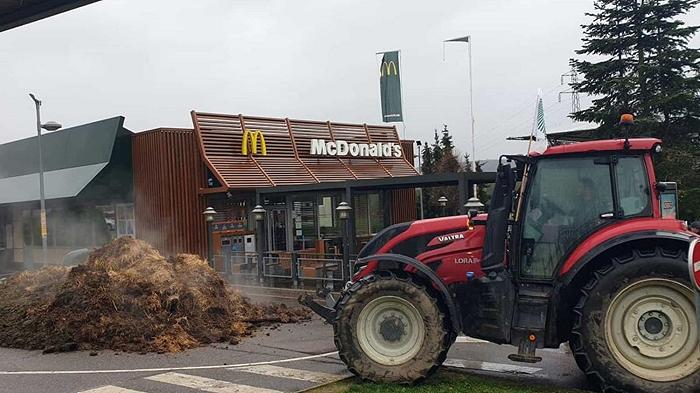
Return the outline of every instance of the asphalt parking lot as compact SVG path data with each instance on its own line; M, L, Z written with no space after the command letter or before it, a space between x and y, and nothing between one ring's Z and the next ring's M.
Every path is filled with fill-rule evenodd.
M95 355L85 351L44 355L39 351L30 351L0 348L0 392L33 393L37 392L144 393L171 392L182 393L199 391L225 393L268 392L296 392L348 376L348 372L335 353L331 328L318 319L306 323L283 325L275 329L266 329L236 345L212 345L176 354L142 354L101 351ZM563 387L586 388L586 383L566 349L542 351L544 361L533 366L509 362L506 357L513 348L486 343L464 337L459 339L450 352L446 364L473 372L507 374Z

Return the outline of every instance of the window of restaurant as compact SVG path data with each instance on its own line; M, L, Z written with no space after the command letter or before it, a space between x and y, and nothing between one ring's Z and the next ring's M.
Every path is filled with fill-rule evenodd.
M105 214L105 207L98 207L69 206L71 207L47 208L47 243L49 247L78 248L86 248L103 245L114 238L113 225L110 225L109 214ZM22 238L26 246L41 246L40 209L34 209L21 211L22 229Z
M318 232L316 228L316 212L314 200L310 198L293 201L292 206L293 210L292 214L294 225L294 250L317 249L316 243L318 239Z
M134 209L133 204L117 204L116 209L117 237L128 236L135 237L135 228Z
M335 210L340 202L341 198L336 194L319 194L318 212L319 238L323 243L323 252L327 254L337 254L341 253L342 240L342 236L338 218Z
M119 236L135 236L134 204L120 204L118 205L104 205L92 207L78 206L71 206L46 209L48 235L46 239L49 247L79 248L100 246L109 242ZM41 227L39 219L40 213L39 209L21 211L22 227L22 236L25 246L41 246Z
M363 236L367 236L371 237L385 227L384 219L384 215L381 198L379 193L366 193L366 194L355 195L353 203L355 212L355 219L356 233L358 237Z

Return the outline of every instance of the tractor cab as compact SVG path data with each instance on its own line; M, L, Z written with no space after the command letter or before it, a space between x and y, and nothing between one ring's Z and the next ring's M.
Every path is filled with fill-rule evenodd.
M482 311L483 323L474 323L473 335L496 342L511 343L519 347L518 354L510 356L511 360L533 362L541 359L533 355L536 347L553 347L565 340L561 333L567 329L559 320L564 309L561 305L563 281L572 270L577 270L580 257L619 232L658 227L658 219L668 219L671 227L681 229L675 216L676 206L675 183L656 183L651 155L661 151L660 141L655 139L636 139L586 142L552 147L540 154L501 157L497 178L486 224L486 234L483 247L482 268L486 274L478 294L479 299L490 299L499 311L498 315L489 315Z

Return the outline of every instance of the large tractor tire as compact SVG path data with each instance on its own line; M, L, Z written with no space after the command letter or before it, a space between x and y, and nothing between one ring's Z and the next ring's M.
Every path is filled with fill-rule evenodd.
M417 382L427 377L439 367L445 359L446 354L455 337L448 325L448 320L439 306L437 299L423 286L415 282L409 277L401 277L388 272L365 277L348 288L338 302L336 319L334 325L335 343L341 359L348 367L350 371L364 379L376 382L409 384Z
M685 254L680 251L674 252L657 248L650 250L634 250L632 254L624 258L614 258L609 265L597 271L589 283L583 288L581 297L575 309L576 318L570 342L577 363L590 380L603 392L645 393L649 392L680 393L697 392L700 387L700 348L698 344L699 331L694 303L694 293L689 280Z

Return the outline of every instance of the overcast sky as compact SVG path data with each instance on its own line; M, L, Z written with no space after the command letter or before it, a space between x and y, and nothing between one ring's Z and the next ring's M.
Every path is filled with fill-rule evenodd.
M581 25L589 20L583 13L592 11L592 0L571 0L345 1L324 0L270 1L209 0L187 1L163 0L106 0L0 34L0 143L30 136L35 132L34 106L27 93L34 92L43 102L43 118L70 126L123 114L128 129L137 132L162 126L191 127L190 110L307 119L375 123L381 123L377 51L401 49L406 138L430 140L434 129L449 125L462 152L470 149L466 45L449 44L444 63L441 40L472 35L477 158L494 158L503 153L525 152L522 143L504 141L507 136L528 134L531 128L537 88L543 88L548 132L581 127L565 117L571 108L569 95L557 103L561 74L568 72L568 60L581 45ZM700 24L700 13L696 8L686 19L690 24ZM583 107L589 101L581 96Z

